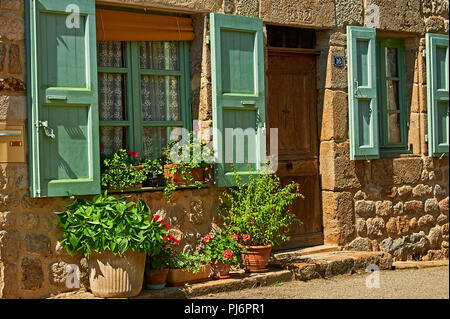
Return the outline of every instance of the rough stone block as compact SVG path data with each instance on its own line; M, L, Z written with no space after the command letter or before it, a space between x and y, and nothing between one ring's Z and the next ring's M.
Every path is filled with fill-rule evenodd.
M348 119L347 112L348 110L347 93L340 91L335 91L327 89L325 91L323 107L321 118L321 140L330 140L334 139L336 141L344 140L348 138Z
M43 257L50 256L51 256L52 252L51 251L51 243L50 238L45 235L41 234L40 235L32 234L26 234L25 237L25 246L26 250L28 253L32 253Z
M402 2L386 0L367 0L365 3L366 8L370 5L376 5L379 9L379 24L378 28L385 30L396 31L417 32L422 33L424 30L424 24L421 13L421 0L400 1Z
M368 201L360 200L355 203L355 213L360 216L365 217L372 217L375 215L376 207L375 203L372 201Z
M449 213L449 198L447 195L447 197L441 200L438 205L439 205L439 208L442 213L448 215Z
M405 200L410 198L412 194L412 187L408 185L406 185L398 188L398 195L399 195L401 199Z
M35 290L41 288L43 284L44 279L44 275L42 269L42 265L40 259L36 258L24 257L21 263L22 273L22 277L21 281L23 290Z
M377 238L382 237L386 230L386 226L385 223L383 219L379 217L375 217L377 218L370 218L366 221L367 225L367 233L370 239L371 238Z
M421 177L422 169L422 158L398 158L393 160L392 170L394 177L394 184L413 184L419 182Z
M4 230L0 232L0 260L5 261L9 261L13 262L17 260L19 255L20 249L20 236L19 232L15 230L9 231Z
M0 212L0 230L13 228L16 224L16 215L14 212L6 211L4 212Z
M435 220L433 216L429 214L428 214L419 218L418 222L418 226L423 229L434 224Z
M26 109L26 97L22 95L0 95L0 121L11 120L24 120L27 118Z
M5 13L1 12L0 15L0 39L6 39L14 41L20 41L24 39L25 33L25 25L24 21L22 17L14 13Z
M428 185L418 184L418 185L414 187L412 191L413 195L413 197L417 199L421 199L428 196L431 196L433 192L433 188L432 187Z
M407 216L400 216L398 219L397 223L398 235L407 235L410 229L410 222Z
M336 23L339 27L343 26L352 25L364 25L364 8L362 0L335 0L336 10Z
M393 213L393 209L392 202L390 201L377 201L376 204L376 215L379 216L384 217L391 216Z
M0 299L4 298L5 299L17 298L18 294L18 283L17 276L18 270L16 264L6 263L0 262Z
M425 201L424 210L427 214L435 214L439 213L439 206L438 201L434 198L430 198Z
M393 237L395 237L398 233L398 218L394 217L391 217L386 224L386 229L388 236Z
M404 203L404 210L407 215L413 215L411 216L417 215L421 215L423 212L423 205L422 201L415 200L411 200Z
M323 213L324 239L326 244L334 244L343 245L349 242L355 234L354 224L353 203L352 193L346 192L334 192L324 191L322 194L322 209Z

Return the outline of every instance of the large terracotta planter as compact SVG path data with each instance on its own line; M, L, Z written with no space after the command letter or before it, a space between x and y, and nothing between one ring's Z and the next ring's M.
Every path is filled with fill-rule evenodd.
M246 248L247 252L241 252L242 255L243 265L246 272L255 273L266 272L268 271L267 266L270 255L272 249L272 245L268 245L266 246L241 246Z
M119 298L138 296L142 290L146 258L146 254L135 251L128 250L123 254L114 255L109 249L100 253L94 253L88 257L90 288L93 294L98 297L112 297Z
M165 165L164 166L164 174L165 178L171 180L173 185L179 186L182 185L188 185L193 183L189 180L187 176L182 176L180 172L178 171L177 171L173 174L170 173L169 169L173 168L175 164L167 164ZM195 181L203 182L204 180L204 176L205 168L190 168L191 173L194 180Z
M211 273L211 265L205 265L201 267L199 272L195 274L191 272L184 268L180 269L170 269L169 272L167 282L168 280L168 286L182 286L188 283L189 284L197 283L207 281L212 279L209 277Z
M167 283L167 279L169 270L168 268L163 271L156 269L151 271L145 275L145 282L147 289L154 290L161 289L165 287Z
M231 265L230 263L224 263L216 259L211 262L212 276L215 279L226 279L231 277L229 273L230 273Z

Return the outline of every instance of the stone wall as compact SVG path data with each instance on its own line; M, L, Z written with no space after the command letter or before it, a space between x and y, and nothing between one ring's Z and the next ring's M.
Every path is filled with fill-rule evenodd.
M348 250L381 250L389 252L397 259L431 259L448 258L448 158L438 159L429 157L425 137L427 133L426 62L421 53L425 46L424 32L448 33L448 1L397 1L367 0L360 11L358 4L363 1L337 1L338 6L343 5L351 9L349 16L336 11L336 28L317 32L317 46L323 52L318 59L318 71L317 76L320 148L320 166L324 236L326 244L337 244ZM349 157L347 76L347 60L344 67L333 67L332 55L347 56L345 25L364 25L377 23L377 33L403 37L405 41L406 85L406 103L410 112L408 136L408 145L411 153L394 156L382 155L380 159L367 161L351 161ZM367 7L374 4L379 7L379 21L370 21L371 10Z
M191 89L193 118L202 120L201 128L206 130L212 126L211 72L209 47L204 40L209 29L207 16L209 12L222 12L263 18L266 23L317 28L317 47L322 51L317 61L317 104L319 117L320 165L324 235L326 243L340 245L348 249L389 251L398 258L440 258L448 255L448 161L428 158L424 137L426 130L426 77L424 60L420 53L424 47L424 32L448 32L448 1L415 0L394 2L386 0L304 0L300 1L280 0L276 1L260 0L111 0L110 3L125 3L168 7L192 12L196 37L191 45ZM411 107L409 141L413 154L370 161L349 161L347 85L347 67L332 68L332 55L346 56L345 25L362 25L370 23L370 13L365 11L371 3L380 7L379 30L411 36L406 40L408 68L407 103ZM81 268L82 288L88 285L86 259L79 255L69 256L59 242L61 238L54 213L63 210L70 200L65 198L31 199L28 194L28 165L0 163L0 298L37 298L69 290L65 285L67 264L76 264ZM0 122L19 123L26 124L26 75L23 0L0 0ZM164 217L172 227L174 236L181 240L181 248L187 250L194 249L213 224L217 206L217 189L212 187L199 190L195 189L174 192L173 206L166 203L161 192L134 193L131 198L142 197L150 205L151 209ZM209 134L204 134L204 140L210 140Z

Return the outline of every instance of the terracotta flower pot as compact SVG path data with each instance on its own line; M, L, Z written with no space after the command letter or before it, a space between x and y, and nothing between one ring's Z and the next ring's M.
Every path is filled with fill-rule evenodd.
M132 251L128 250L123 254L114 255L109 249L100 253L94 253L88 257L90 288L93 294L98 297L111 297L120 298L131 297L139 295L142 289L146 259L146 255L137 251Z
M212 277L215 279L226 279L231 277L229 273L231 268L231 264L229 263L224 263L216 259L211 262Z
M187 185L191 184L191 183L186 175L184 176L183 177L179 171L177 171L173 174L171 174L169 170L174 167L174 164L167 164L165 165L164 166L164 174L165 178L170 179L172 180L173 185ZM189 170L191 171L194 181L198 181L203 182L204 180L204 176L205 168L190 168Z
M166 286L169 269L168 268L163 271L157 269L153 270L152 270L147 274L146 272L145 278L145 282L147 289L155 290L164 288Z
M241 252L244 268L246 272L254 273L267 272L268 270L266 267L271 253L272 245L268 245L266 246L240 246L246 248L247 252Z
M209 277L211 272L211 265L208 264L200 267L200 271L195 274L193 272L189 271L185 268L179 269L170 269L168 277L168 286L174 287L175 286L182 286L187 283L191 284L198 283L206 281L211 280Z

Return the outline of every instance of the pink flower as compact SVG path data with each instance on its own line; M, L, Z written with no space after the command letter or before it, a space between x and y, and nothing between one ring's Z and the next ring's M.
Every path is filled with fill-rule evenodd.
M239 239L239 234L232 234L231 237L232 239L237 240Z
M204 242L207 243L210 241L212 236L210 235L212 234L207 234L209 235L204 236Z
M137 152L133 152L133 157L138 158L139 157L139 153Z
M222 256L226 259L229 260L233 258L234 254L233 251L229 250L225 250L222 252Z
M198 132L199 130L199 126L195 126L194 128L194 132Z
M242 236L244 242L250 240L250 235L246 234Z

